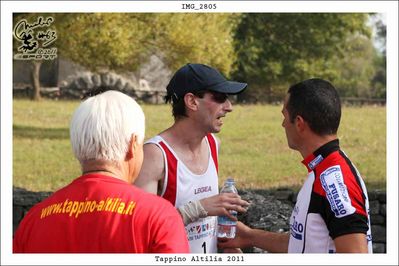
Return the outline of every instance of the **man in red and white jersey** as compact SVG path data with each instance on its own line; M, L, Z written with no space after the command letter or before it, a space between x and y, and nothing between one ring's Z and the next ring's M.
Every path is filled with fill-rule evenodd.
M142 109L132 98L118 91L103 91L100 87L96 92L101 94L93 95L81 103L72 117L70 132L72 146L75 156L81 164L82 175L66 186L32 208L21 222L14 236L13 253L189 253L189 247L181 217L176 210L168 201L130 185L137 177L143 161L143 143L145 127L145 118Z
M337 133L341 116L341 106L339 96L333 85L323 79L310 79L291 86L285 99L282 112L284 117L282 125L285 130L289 148L299 151L304 158L302 162L308 170L308 176L297 196L297 201L290 219L290 233L276 233L250 228L239 222L237 228L237 235L234 240L220 243L220 248L242 247L255 246L271 252L308 253L333 253L337 252L372 253L372 243L370 225L368 196L365 185L358 171L346 155L340 148Z
M217 253L217 222L216 215L226 215L235 220L237 219L230 214L229 210L244 212L248 203L233 193L218 194L218 153L220 142L213 134L219 132L223 124L222 118L232 111L232 104L228 98L228 94L238 94L246 88L247 84L227 80L215 69L202 64L186 64L174 74L167 87L166 102L171 102L175 121L172 126L146 142L144 146L144 163L138 178L134 184L147 191L161 196L169 201L179 210L185 225L191 253Z

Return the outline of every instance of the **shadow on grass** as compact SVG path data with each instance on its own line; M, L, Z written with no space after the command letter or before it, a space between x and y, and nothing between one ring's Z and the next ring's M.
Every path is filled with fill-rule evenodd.
M67 128L44 128L25 126L17 125L13 125L13 137L24 138L45 139L69 139L69 129Z

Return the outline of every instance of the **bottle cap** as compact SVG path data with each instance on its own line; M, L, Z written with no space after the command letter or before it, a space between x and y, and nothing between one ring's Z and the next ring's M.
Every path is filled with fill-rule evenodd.
M234 185L235 182L233 178L232 177L228 177L225 182L226 183L233 183Z

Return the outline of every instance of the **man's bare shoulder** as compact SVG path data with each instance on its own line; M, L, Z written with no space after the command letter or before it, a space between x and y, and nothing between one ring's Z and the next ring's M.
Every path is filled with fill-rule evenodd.
M146 156L146 154L157 156L162 156L162 152L160 147L157 144L153 143L145 143L143 147L143 150Z
M157 185L158 181L162 179L164 174L164 170L165 168L163 154L160 148L156 144L152 143L146 143L143 147L144 154L144 158L140 173L138 177L135 182L136 185L140 187L145 189L145 190L156 194L157 190Z

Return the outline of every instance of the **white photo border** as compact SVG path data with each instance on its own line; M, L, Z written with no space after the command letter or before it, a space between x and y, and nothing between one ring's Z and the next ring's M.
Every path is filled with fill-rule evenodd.
M398 264L398 258L397 250L398 242L398 79L398 3L394 1L94 1L61 1L57 3L50 1L1 1L1 8L1 233L1 264L16 265L66 265L71 264L104 265L127 265L131 264L148 265L185 265L189 263L195 265L289 265L319 265L323 264L336 265L349 265L356 264L367 265ZM33 13L38 12L173 12L177 13L194 12L245 12L254 13L262 12L266 13L277 12L294 13L309 12L366 12L385 13L387 20L387 149L387 254L351 255L335 254L328 258L324 255L308 254L243 254L244 262L227 261L229 254L199 255L199 261L191 261L197 255L135 254L124 255L120 254L95 254L91 255L83 254L12 254L12 247L12 116L12 13L19 12ZM217 3L217 10L192 10L182 9L183 3ZM169 264L163 260L173 260ZM219 257L223 262L218 261Z

